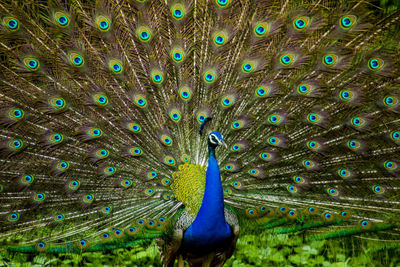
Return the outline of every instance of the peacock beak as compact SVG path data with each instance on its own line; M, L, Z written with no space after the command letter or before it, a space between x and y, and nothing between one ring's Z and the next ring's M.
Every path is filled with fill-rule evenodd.
M219 145L223 145L226 149L227 148L227 144L222 140L218 140Z

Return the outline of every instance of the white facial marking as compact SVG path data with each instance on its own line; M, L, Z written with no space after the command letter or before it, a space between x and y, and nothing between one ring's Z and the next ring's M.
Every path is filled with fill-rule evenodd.
M214 134L210 134L209 137L210 142L213 144L217 145L219 142L218 137Z

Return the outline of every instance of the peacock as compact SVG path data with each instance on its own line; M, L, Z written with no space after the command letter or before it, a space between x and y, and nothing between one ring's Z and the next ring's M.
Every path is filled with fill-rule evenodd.
M379 241L385 250L400 245L400 64L400 13L394 8L384 10L377 1L283 0L60 0L8 1L0 0L0 243L11 253L80 253L146 246L154 241L158 245L164 265L221 266L233 255L239 237L247 233L258 234L265 232L303 236L304 242L354 236Z

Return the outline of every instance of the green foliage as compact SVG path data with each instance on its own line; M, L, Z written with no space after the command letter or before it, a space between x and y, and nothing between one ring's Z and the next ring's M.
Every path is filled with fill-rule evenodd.
M349 237L338 239L303 242L303 235L274 234L265 232L257 235L245 235L238 239L236 252L231 259L223 266L313 266L334 267L357 266L400 266L400 246L394 245L382 251L371 241L365 241L356 237ZM138 247L130 249L120 249L104 252L87 252L80 254L63 254L55 255L42 253L38 255L32 254L10 253L5 250L0 251L0 266L116 266L161 266L161 259L155 241L148 248Z
M36 255L32 254L10 253L3 251L0 252L0 266L60 266L141 266L161 266L161 260L155 242L152 245L146 248L138 247L131 249L117 249L112 251L102 252L85 252L81 254L73 254L69 253L56 255L43 253Z

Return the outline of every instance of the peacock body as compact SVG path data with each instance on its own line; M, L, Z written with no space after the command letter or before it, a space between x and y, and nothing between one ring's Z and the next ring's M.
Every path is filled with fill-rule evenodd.
M260 1L224 0L208 1L113 0L107 1L39 0L35 1L0 1L0 102L0 219L0 240L9 251L33 253L77 253L143 246L157 238L165 267L187 260L191 266L221 266L233 254L239 233L259 233L273 229L274 233L303 233L306 240L316 240L352 236L374 239L398 247L399 242L400 166L399 26L400 14L396 10L385 12L376 7L375 2L339 1Z

